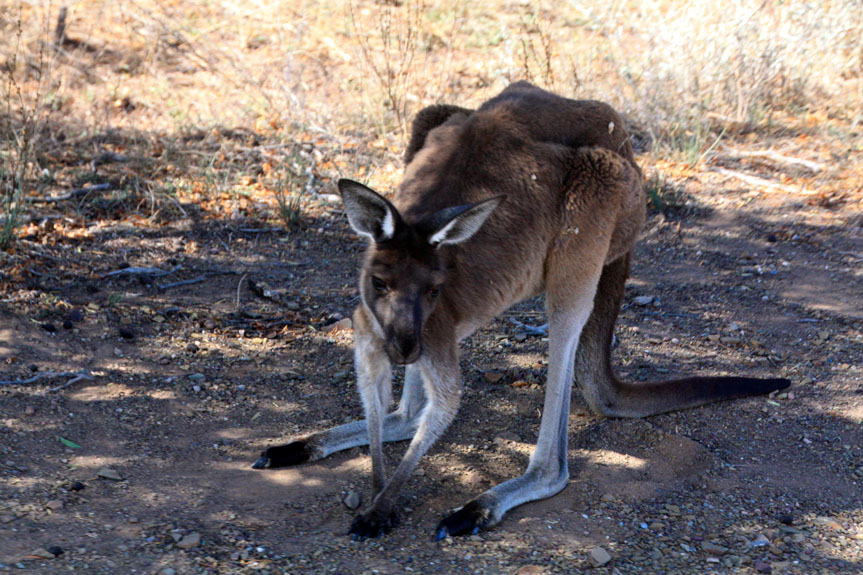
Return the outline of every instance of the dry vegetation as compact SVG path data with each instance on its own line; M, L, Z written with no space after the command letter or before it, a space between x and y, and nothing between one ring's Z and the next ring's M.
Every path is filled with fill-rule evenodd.
M39 222L40 211L27 201L111 177L79 168L85 157L113 151L129 161L115 177L110 196L145 218L170 208L171 198L207 203L220 194L249 193L249 176L262 188L260 218L280 220L275 194L305 142L323 153L314 166L317 190L337 175L351 173L386 188L397 180L398 159L410 115L426 104L445 101L474 106L513 80L526 79L569 96L604 99L629 116L639 142L656 142L651 157L696 164L746 135L764 136L763 147L787 149L830 165L829 178L780 183L820 190L832 200L859 191L853 153L859 150L860 111L863 107L863 16L858 2L637 2L549 4L528 1L480 3L448 1L352 2L189 3L185 2L93 2L71 5L61 22L56 4L7 1L2 20L4 123L2 127L3 243L8 247L16 217ZM794 138L816 138L818 145L799 145Z
M644 493L658 486L700 510L701 498L726 497L697 529L729 545L743 534L807 538L768 558L780 573L858 572L863 554L859 486L863 471L860 432L863 197L863 4L859 1L636 0L567 2L422 0L94 1L63 4L30 0L0 0L0 381L0 496L0 548L0 572L19 560L19 546L60 535L86 551L67 559L87 572L160 572L346 572L358 564L389 574L422 563L429 572L452 573L436 556L479 573L511 573L545 560L548 573L587 568L592 545L608 545L621 572L643 573L636 552L653 561L641 521L677 522L661 498L620 495L644 477L601 462L580 470L585 490L532 508L484 539L437 547L415 543L451 500L492 481L473 480L493 451L498 475L512 474L524 461L541 390L544 345L524 335L500 341L515 325L506 319L465 346L468 379L481 395L465 408L490 407L494 424L522 423L524 443L493 440L497 427L457 425L452 456L434 453L416 492L437 498L380 547L353 547L327 537L349 523L338 492L364 488L363 464L344 458L306 473L249 478L245 465L267 441L360 414L350 382L350 331L319 332L348 314L357 297L349 275L361 249L345 225L333 182L346 175L389 193L399 180L406 130L414 113L432 102L475 106L514 81L525 79L569 97L605 99L626 116L654 208L630 289L655 304L626 303L621 320L619 357L625 371L639 379L662 377L645 356L719 373L745 368L795 380L792 396L717 408L702 428L695 411L638 422L598 423L576 406L574 453L588 461L622 440L629 458L669 466L679 457L695 479L680 489L676 467L651 476ZM721 573L754 573L764 551L747 544L705 567ZM742 464L774 450L777 457L836 480L826 488L790 467ZM691 573L677 545L695 531L673 531L662 573ZM96 483L96 470L110 462L123 467L128 484ZM204 532L205 546L183 556L173 545L180 534ZM186 433L205 443L219 433L214 455L176 444ZM291 488L297 500L269 509L250 490L281 500ZM788 508L801 532L782 531L775 517ZM559 518L579 540L546 538ZM542 316L541 305L531 301L516 313L527 322ZM44 557L24 566L38 573L58 572ZM776 477L796 486L789 494L768 491ZM78 477L89 484L83 498L65 489ZM55 441L59 432L84 444L84 451ZM521 358L502 368L501 345ZM502 372L500 390L482 375ZM698 454L689 459L674 448L680 442ZM124 540L122 554L105 540ZM31 448L49 455L33 462ZM20 471L25 452L31 469Z

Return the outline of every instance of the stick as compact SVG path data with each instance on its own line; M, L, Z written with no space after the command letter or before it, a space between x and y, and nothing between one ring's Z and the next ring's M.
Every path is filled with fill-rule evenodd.
M82 372L72 379L71 379L64 384L49 389L50 392L55 392L66 388L80 381L93 381L93 377L86 373Z
M813 172L821 172L825 167L820 163L808 160L786 156L778 153L772 150L748 151L730 150L730 153L723 155L734 157L743 158L752 157L769 159L779 163L795 165L799 165L804 167Z
M10 380L0 381L0 385L22 385L32 383L44 378L71 377L71 379L61 386L55 388L51 388L50 391L55 391L67 387L72 384L84 380L93 380L93 377L86 371L78 372L42 372L30 378L21 380Z
M110 191L114 185L111 183L104 183L72 190L59 196L51 197L37 198L33 199L34 202L47 203L51 203L58 202L86 195L92 192Z
M174 273L182 268L182 265L178 265L170 270L165 271L159 268L149 267L130 267L106 273L101 277L105 278L113 276L128 275L149 276L154 278L157 277L162 277Z
M797 188L762 178L722 168L714 168L713 171L738 179L750 185L760 187L776 189L791 193L806 195L814 195L819 192L807 190L805 187Z
M161 291L186 285L191 285L203 282L209 277L214 274L207 273L188 280L183 280L171 283L165 284L160 284L156 287Z
M236 310L240 311L241 307L241 289L243 282L248 277L247 273L243 275L238 283L236 297Z

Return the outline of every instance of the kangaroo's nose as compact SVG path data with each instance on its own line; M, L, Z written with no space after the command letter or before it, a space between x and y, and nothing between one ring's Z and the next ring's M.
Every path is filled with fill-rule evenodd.
M415 350L418 342L416 338L410 337L406 337L404 338L395 338L393 342L393 346L398 353L405 359L410 357Z

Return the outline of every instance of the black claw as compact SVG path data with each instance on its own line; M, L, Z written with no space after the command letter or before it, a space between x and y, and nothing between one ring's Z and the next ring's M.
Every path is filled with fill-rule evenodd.
M476 534L488 525L490 516L489 510L477 501L471 501L462 508L440 521L435 531L433 541L439 541L449 536L459 536Z
M295 441L287 444L269 448L263 452L260 458L253 463L252 468L255 469L272 468L292 466L303 463L309 460L312 453L312 449L306 441Z
M368 538L377 538L389 532L398 525L398 518L395 512L391 512L385 515L369 512L369 513L357 516L354 521L348 533L354 541L363 541Z

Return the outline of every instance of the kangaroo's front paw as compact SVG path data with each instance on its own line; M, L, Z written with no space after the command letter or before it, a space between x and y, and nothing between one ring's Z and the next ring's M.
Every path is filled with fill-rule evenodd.
M368 538L377 538L387 533L399 524L397 515L394 510L387 514L383 514L370 511L369 513L358 515L355 519L348 533L355 540L362 541Z
M458 536L475 534L489 526L491 517L490 510L478 501L474 500L466 504L462 508L441 520L436 529L433 541L439 541L449 536Z
M312 450L307 441L296 441L283 445L271 447L264 451L259 459L253 463L252 468L257 469L282 467L298 465L309 460L312 454Z

